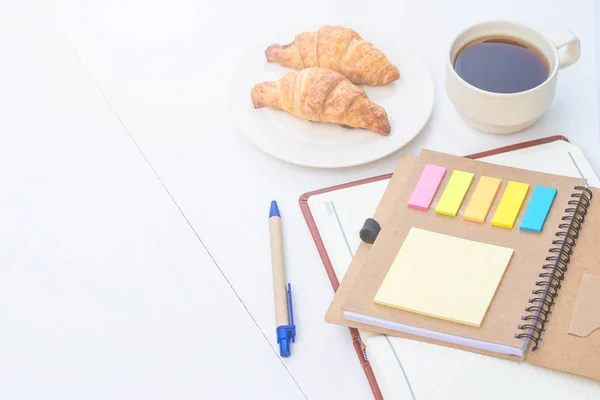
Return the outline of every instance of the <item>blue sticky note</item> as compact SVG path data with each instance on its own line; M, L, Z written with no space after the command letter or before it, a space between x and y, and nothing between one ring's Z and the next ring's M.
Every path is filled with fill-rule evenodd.
M543 226L555 197L557 193L557 189L540 186L537 186L534 191L520 226L520 230L535 232L541 232Z

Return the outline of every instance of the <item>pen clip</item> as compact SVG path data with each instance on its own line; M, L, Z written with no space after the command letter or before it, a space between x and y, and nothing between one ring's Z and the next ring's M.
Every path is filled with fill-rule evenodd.
M291 285L292 284L288 283L287 293L288 305L288 312L290 324L292 328L291 331L291 336L292 342L295 342L295 338L296 332L294 323L293 310L292 296L291 289Z

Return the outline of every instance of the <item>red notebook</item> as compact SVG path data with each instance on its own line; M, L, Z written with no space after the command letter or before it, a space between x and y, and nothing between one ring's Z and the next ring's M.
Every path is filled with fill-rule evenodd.
M334 290L338 290L339 282L333 267L332 261L327 253L325 245L315 222L315 219L308 205L308 201L311 196L331 192L350 187L366 184L391 178L392 174L382 175L342 184L309 192L302 195L299 200L300 207L323 263ZM383 399L379 386L367 357L366 351L358 330L350 327L353 344L360 362L363 368L375 398L378 399ZM538 146L557 141L563 141L568 142L568 139L562 136L554 136L512 145L479 153L466 156L468 158L475 159L492 156L498 154L511 152L525 148ZM364 215L365 219L371 215Z

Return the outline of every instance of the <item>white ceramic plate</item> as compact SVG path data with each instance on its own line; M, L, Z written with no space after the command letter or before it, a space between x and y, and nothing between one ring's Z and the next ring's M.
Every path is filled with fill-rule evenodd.
M256 83L281 79L284 74L293 70L274 63L268 63L264 55L264 48L256 49L248 54L239 64L234 76L229 93L229 103L231 114L235 118L236 128L258 148L271 155L287 162L311 167L336 168L364 164L384 157L400 149L416 137L425 125L432 111L434 100L434 86L433 81L424 63L405 50L389 46L384 51L389 60L399 68L401 76L399 80L384 86L377 87L361 85L371 100L385 108L393 130L389 136L383 136L368 130L343 128L331 123L311 122L291 115L284 111L267 108L254 109L250 95L251 89Z

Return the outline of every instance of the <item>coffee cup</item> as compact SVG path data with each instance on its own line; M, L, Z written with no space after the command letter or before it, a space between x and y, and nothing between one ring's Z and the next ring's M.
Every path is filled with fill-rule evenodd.
M558 71L575 63L580 57L580 41L569 31L560 40L552 41L530 27L507 21L489 21L472 26L461 32L453 41L446 57L446 89L448 97L462 118L471 126L478 130L490 133L504 134L518 132L534 124L550 106L554 98L558 75ZM508 93L496 92L484 89L466 81L457 71L455 63L459 54L465 47L481 38L491 37L509 37L533 46L547 62L547 77L540 83L530 89ZM564 52L559 55L559 50L564 48Z

